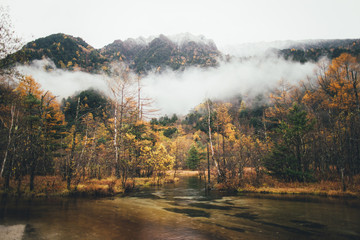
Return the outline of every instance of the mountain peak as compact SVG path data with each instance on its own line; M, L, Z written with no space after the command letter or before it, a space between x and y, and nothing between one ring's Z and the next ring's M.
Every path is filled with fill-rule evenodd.
M162 69L165 67L169 67L173 69L182 69L188 66L215 66L217 63L217 58L221 55L213 41L206 39L203 35L197 36L188 33L184 33L182 34L168 36L161 34L156 37L152 36L148 37L130 38L124 41L117 40L101 49L101 53L108 59L111 61L116 61L118 60L127 62L134 69L138 72L145 72L152 69Z
M120 41L124 43L124 44L133 45L149 45L152 41L156 39L160 39L164 41L170 41L174 44L178 45L180 47L191 42L195 42L196 44L205 45L211 46L212 48L217 49L215 42L211 39L206 38L204 35L194 35L190 33L186 32L187 33L181 33L173 35L167 35L161 34L157 36L153 36L145 37L141 36L137 38L129 38L124 41L119 40L115 40L114 43L120 42Z
M182 33L168 36L169 39L173 42L180 46L181 46L190 42L194 42L198 44L213 46L216 46L213 40L209 39L208 39L203 35L194 35L190 33L186 32L187 33Z
M105 60L98 51L84 41L83 39L62 33L57 33L41 38L37 39L26 44L22 49L15 53L7 56L6 58L1 60L0 67L7 67L12 66L17 63L29 63L34 60L38 60L46 58L52 60L58 69L59 68L74 70L81 70L91 72L98 70L101 67Z
M123 62L135 71L139 73L145 73L152 70L161 71L167 68L175 70L180 70L190 67L210 67L217 66L220 60L224 57L226 53L221 53L217 48L213 40L207 38L202 35L194 35L190 33L182 33L168 36L161 34L156 37L152 36L148 37L129 38L124 41L117 40L101 49L95 49L84 41L83 39L62 33L57 33L28 43L18 52L11 54L0 60L0 68L4 68L13 66L18 63L26 64L30 63L34 60L49 59L53 61L56 67L69 70L77 70L91 72L98 72L108 69L108 64L115 61ZM240 58L245 57L249 57L264 53L271 47L271 53L293 61L303 62L312 61L317 61L325 56L331 59L337 57L343 52L347 52L355 56L360 56L360 39L344 39L342 40L318 40L296 41L279 41L270 43L246 44L229 50L229 56L225 57L229 60L231 56Z

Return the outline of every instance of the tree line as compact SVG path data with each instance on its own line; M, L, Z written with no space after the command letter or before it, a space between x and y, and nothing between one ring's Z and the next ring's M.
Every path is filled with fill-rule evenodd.
M218 181L229 188L241 186L245 181L244 172L250 168L255 178L251 181L255 185L259 185L264 179L264 174L273 176L283 181L291 181L310 182L324 180L341 181L344 192L347 186L360 171L359 118L360 114L359 83L360 64L357 59L349 54L345 53L329 62L320 62L315 75L295 85L281 80L276 88L272 89L267 100L267 96L261 95L248 100L241 99L231 102L212 102L208 100L187 116L184 122L199 130L194 135L198 134L201 138L195 146L211 159L213 169ZM194 155L193 149L190 155Z
M34 190L34 178L38 175L61 175L66 182L69 190L73 184L77 185L84 177L100 178L112 175L122 179L123 187L129 178L144 176L153 177L158 180L164 176L164 171L170 169L174 160L160 140L158 133L152 130L150 124L144 120L144 116L152 111L146 109L148 99L141 98L141 85L128 70L119 65L118 73L114 69L114 74L108 84L112 94L108 97L94 90L88 90L63 100L61 105L50 92L44 92L32 76L14 77L10 75L3 75L0 83L1 139L1 175L4 179L4 188L8 189L11 177L15 179L20 183L24 176L30 175L30 190ZM138 88L133 92L134 83Z
M114 175L121 180L124 188L128 180L137 177L150 177L159 182L167 170L190 169L198 170L209 179L212 175L217 182L227 188L236 188L248 181L247 171L252 171L252 184L259 185L265 181L264 175L270 175L283 181L294 181L309 182L323 180L340 180L345 191L348 183L360 172L360 149L358 137L360 133L359 64L356 58L348 54L343 54L329 63L321 62L315 75L295 85L290 84L283 80L267 97L265 94L250 98L239 97L227 102L208 99L198 106L185 117L171 116L164 116L158 119L152 118L151 101L142 97L141 78L122 65L113 65L109 85L109 95L90 89L79 93L60 102L50 92L42 90L40 85L30 76L21 76L14 74L2 74L0 88L0 131L1 175L4 181L4 188L9 188L10 179L17 180L19 187L24 176L30 176L29 190L34 190L34 180L37 175L61 175L69 190L85 178L102 178Z

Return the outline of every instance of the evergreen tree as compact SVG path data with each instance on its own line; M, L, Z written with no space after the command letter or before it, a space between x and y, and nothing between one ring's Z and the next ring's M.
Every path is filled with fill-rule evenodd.
M307 151L310 147L311 138L308 137L308 133L313 129L314 122L308 119L306 111L302 110L299 105L295 103L287 115L286 120L282 121L277 129L277 132L279 136L279 141L275 145L271 153L266 157L264 162L265 166L270 172L273 175L279 178L287 180L294 180L307 181L312 179L309 169L308 155L306 156Z
M199 151L194 147L196 146L192 146L189 151L189 154L187 160L187 165L189 169L193 170L197 169L200 162L200 155Z

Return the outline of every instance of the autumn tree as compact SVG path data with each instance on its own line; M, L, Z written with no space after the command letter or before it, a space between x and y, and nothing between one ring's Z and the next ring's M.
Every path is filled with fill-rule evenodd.
M107 158L99 160L95 159L95 156L106 156L107 152L104 148L109 145L109 133L107 128L107 124L110 108L109 100L100 92L92 89L88 89L77 94L76 95L63 100L63 104L62 108L64 112L67 123L68 135L65 140L67 144L67 153L65 154L64 161L61 168L64 177L67 178L68 186L70 190L71 181L74 180L74 183L79 182L82 176L83 180L87 176L100 178L102 173L111 174L110 165ZM106 162L106 164L100 167L99 162Z
M330 171L331 165L336 166L336 169L343 183L343 190L346 190L345 177L351 177L360 172L359 165L360 147L356 137L360 134L359 123L359 78L360 66L355 57L345 53L332 60L330 65L324 64L320 65L318 69L317 78L310 84L304 97L304 101L318 122L317 127L318 131L317 135L318 139L317 143L321 143L320 152L314 152L314 155L320 156L321 164L316 164L321 171Z
M34 179L37 174L45 174L53 172L53 162L54 154L60 146L58 143L62 130L63 122L63 116L60 111L60 107L53 96L48 92L43 92L40 88L40 86L32 77L28 76L20 79L16 89L13 90L17 97L12 101L10 128L8 142L3 163L3 172L5 176L6 186L11 173L20 181L22 176L26 174L30 174L30 190L34 190Z
M186 164L189 152L189 150L193 144L192 134L186 134L180 125L179 127L178 125L178 130L174 137L171 140L169 153L174 157L174 162L173 169L175 170L174 175L175 177L176 173L176 170L180 169L184 169L188 166Z
M151 156L148 160L150 166L152 166L154 179L158 178L157 179L157 183L158 182L162 179L161 178L165 177L165 171L171 169L174 160L172 156L169 155L165 147L160 143L154 147L153 151L150 152L150 156Z

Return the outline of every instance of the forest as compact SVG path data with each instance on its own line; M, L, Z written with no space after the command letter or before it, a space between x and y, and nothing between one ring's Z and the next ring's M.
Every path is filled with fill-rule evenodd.
M23 1L3 0L0 4L0 240L63 239L79 240L136 239L146 240L161 239L203 240L220 239L360 239L360 39L358 31L360 0L298 2L261 0L251 1L141 1Z
M66 191L78 191L93 179L106 181L108 191L112 193L134 189L139 178L153 184L160 184L171 179L175 182L177 170L196 170L207 180L209 190L214 188L231 191L278 186L282 183L337 183L341 191L359 192L360 154L360 82L360 65L357 59L348 53L344 53L330 62L319 62L316 74L295 85L289 83L284 79L268 93L260 94L253 98L238 96L228 101L213 99L206 99L185 116L166 116L155 118L156 110L151 107L151 100L142 96L141 77L124 65L114 64L109 72L109 95L93 89L80 92L60 101L51 92L43 90L32 76L22 76L14 72L1 74L0 93L0 137L1 183L5 192L11 189L19 193L23 191ZM45 182L36 184L38 178Z

